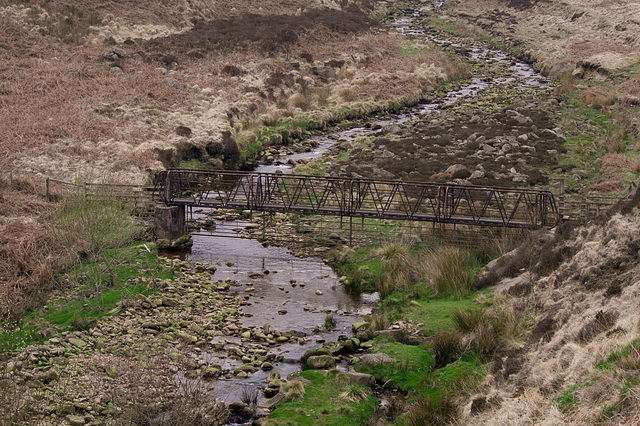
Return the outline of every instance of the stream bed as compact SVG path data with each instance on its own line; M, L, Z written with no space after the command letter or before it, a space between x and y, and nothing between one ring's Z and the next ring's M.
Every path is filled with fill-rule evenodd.
M224 227L242 229L247 222L216 220L215 231L200 230L194 233L192 251L186 255L186 260L192 264L205 262L216 267L212 280L231 280L230 294L245 299L238 311L238 327L265 330L265 334L275 329L297 337L286 343L273 345L268 352L274 367L283 378L299 369L298 360L308 349L321 346L324 341L337 341L342 336L351 337L351 324L361 321L379 302L378 294L348 294L336 273L319 258L298 258L285 248L264 245L255 239L245 238L240 230L235 238L216 236ZM492 86L503 85L525 89L546 86L546 79L533 71L529 65L513 60L503 53L476 46L465 46L472 60L496 62L505 70L505 75L489 78L484 75L476 75L469 82L439 98L437 102L420 104L404 113L360 123L350 128L331 131L311 138L315 150L275 158L273 163L260 165L256 172L291 172L296 164L320 157L335 144L353 141L358 138L380 135L407 122L429 119L446 105L477 96L479 92ZM265 397L259 390L266 387L270 372L259 370L242 378L228 374L208 384L210 393L228 403L244 399L250 393L257 394L257 402L265 401ZM252 344L248 339L221 337L210 342L219 350L194 352L192 356L208 364L218 364L228 371L232 371L242 364L242 360L228 355L239 349L250 350ZM398 31L408 36L421 38L441 45L452 44L411 28L412 17L404 17L391 25ZM178 373L176 380L189 381ZM333 323L333 327L324 327L327 322Z

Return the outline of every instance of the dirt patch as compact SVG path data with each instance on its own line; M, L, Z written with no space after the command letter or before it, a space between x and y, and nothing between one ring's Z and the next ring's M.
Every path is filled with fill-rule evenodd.
M579 332L576 338L579 343L589 343L598 335L610 329L614 326L619 315L618 311L606 311L608 312L599 311L596 315L594 319L587 323Z
M291 47L297 43L301 33L312 32L322 27L339 34L354 34L368 29L375 23L358 8L354 6L345 10L321 9L307 11L298 16L290 15L266 15L248 14L234 18L196 23L192 29L182 34L177 34L143 43L145 51L154 51L161 55L165 55L169 52L187 55L194 58L212 53L232 52L254 50L269 54L277 53L288 54Z

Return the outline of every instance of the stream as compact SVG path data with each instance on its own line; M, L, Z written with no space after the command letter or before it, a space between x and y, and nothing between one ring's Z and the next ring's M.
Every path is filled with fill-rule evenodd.
M261 245L256 239L213 236L225 229L243 229L249 223L237 220L216 220L215 231L200 230L193 235L193 248L185 257L191 264L206 262L217 267L212 280L231 279L238 282L229 289L231 295L243 296L245 302L240 306L237 326L245 328L258 327L290 333L299 337L287 343L269 346L273 365L283 378L300 368L298 361L307 349L321 346L323 341L336 341L342 336L351 337L351 325L362 320L379 302L378 294L350 294L345 291L334 271L319 258L298 258L285 248ZM310 138L314 151L277 157L272 164L259 165L256 172L291 172L296 163L319 157L337 143L383 134L391 126L397 126L408 121L427 120L444 106L476 96L481 91L493 85L508 85L524 89L546 86L546 79L537 73L527 64L513 60L503 53L477 46L465 46L472 60L496 62L508 70L506 75L491 79L484 75L475 75L466 85L448 93L436 103L419 104L404 113L316 136ZM249 393L257 394L258 404L266 399L259 390L266 387L269 371L259 370L245 378L238 378L230 374L209 383L208 391L227 403L241 400ZM252 343L239 338L221 337L210 342L224 347L223 351L192 353L194 357L203 360L208 364L218 364L231 371L242 364L241 360L227 356L237 349L251 347ZM390 25L404 35L443 45L456 45L411 28L412 17L405 17ZM320 326L330 318L336 323L332 329ZM416 17L426 8L416 10ZM178 375L177 380L188 380Z

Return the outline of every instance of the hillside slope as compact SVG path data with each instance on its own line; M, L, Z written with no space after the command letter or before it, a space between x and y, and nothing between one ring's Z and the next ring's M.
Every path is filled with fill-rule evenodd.
M640 330L640 316L637 309L640 290L640 195L636 194L634 199L610 214L584 226L566 224L546 235L537 235L515 251L491 263L485 271L484 284L492 283L497 296L507 298L515 305L529 310L535 324L519 346L504 356L495 358L491 373L484 382L486 393L474 400L467 413L468 424L581 424L606 420L618 424L636 423L640 417L640 357L637 340Z

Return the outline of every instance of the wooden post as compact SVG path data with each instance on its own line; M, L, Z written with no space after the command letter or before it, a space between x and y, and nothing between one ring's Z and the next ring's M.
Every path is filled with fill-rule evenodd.
M564 214L565 206L565 183L564 179L560 179L560 188L558 208L561 218Z
M46 179L46 198L47 202L49 202L51 201L50 194L50 179L48 176Z

